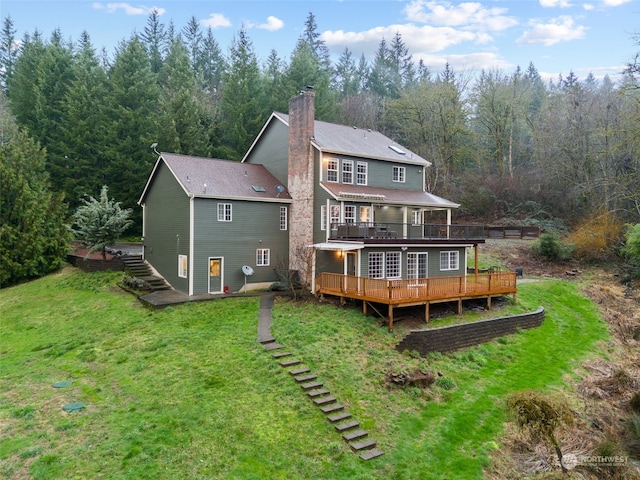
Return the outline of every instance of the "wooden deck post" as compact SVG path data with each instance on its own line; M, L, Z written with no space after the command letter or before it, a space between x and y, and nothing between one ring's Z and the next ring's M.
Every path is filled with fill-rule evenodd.
M429 323L430 317L430 306L429 302L426 302L425 305L425 319L426 323Z
M393 304L389 304L389 317L388 321L389 331L392 331L393 329Z
M462 299L458 299L458 315L462 315L463 311L462 306Z

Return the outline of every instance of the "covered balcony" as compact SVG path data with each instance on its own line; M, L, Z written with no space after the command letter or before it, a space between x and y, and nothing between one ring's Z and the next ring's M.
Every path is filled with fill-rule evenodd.
M485 238L485 225L437 224L425 224L382 222L362 222L358 223L332 223L328 240L348 241L381 240L423 241L428 240L447 240L483 242Z

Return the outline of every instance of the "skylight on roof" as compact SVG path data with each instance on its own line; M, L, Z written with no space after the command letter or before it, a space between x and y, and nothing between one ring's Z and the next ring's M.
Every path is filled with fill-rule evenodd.
M405 153L403 150L398 147L394 145L389 145L389 148L395 152L399 154L404 155Z
M262 186L252 185L253 190L257 192L262 193L266 192L266 191L265 187Z

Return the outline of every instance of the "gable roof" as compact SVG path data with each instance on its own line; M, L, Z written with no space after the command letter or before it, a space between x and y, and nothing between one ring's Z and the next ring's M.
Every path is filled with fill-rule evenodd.
M385 188L356 185L349 185L337 183L322 182L320 185L338 201L356 201L358 200L380 204L404 205L446 209L451 208L458 208L460 205L428 192L422 191L415 191Z
M142 203L160 164L164 163L180 185L188 197L235 199L240 199L254 201L272 201L290 203L291 197L286 189L263 165L243 163L232 161L161 152L138 203Z
M404 147L400 145L381 133L376 131L314 120L314 136L311 143L318 149L323 152L401 163L418 165L423 167L430 166L430 162ZM272 121L277 120L288 126L290 115L274 111L247 152L243 160L247 158L267 127Z

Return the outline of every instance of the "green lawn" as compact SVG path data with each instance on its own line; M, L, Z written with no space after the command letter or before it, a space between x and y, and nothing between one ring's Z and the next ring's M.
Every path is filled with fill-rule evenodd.
M253 297L189 304L160 311L147 310L116 286L121 274L88 274L69 268L58 274L0 292L0 474L9 478L139 478L162 479L193 478L256 479L481 479L490 451L498 446L505 418L503 399L510 392L526 388L561 389L565 377L608 336L595 307L570 283L555 280L521 285L517 304L508 311L530 311L543 304L548 313L543 326L453 354L415 358L392 349L401 337L401 325L391 334L372 317L364 318L358 309L278 299L274 307L272 334L317 374L384 450L386 455L365 463L357 457L287 373L256 341L259 300ZM387 389L384 374L418 368L443 373L432 389ZM86 402L85 410L67 414L61 407L72 401ZM64 380L73 381L71 387L56 389L51 384Z

